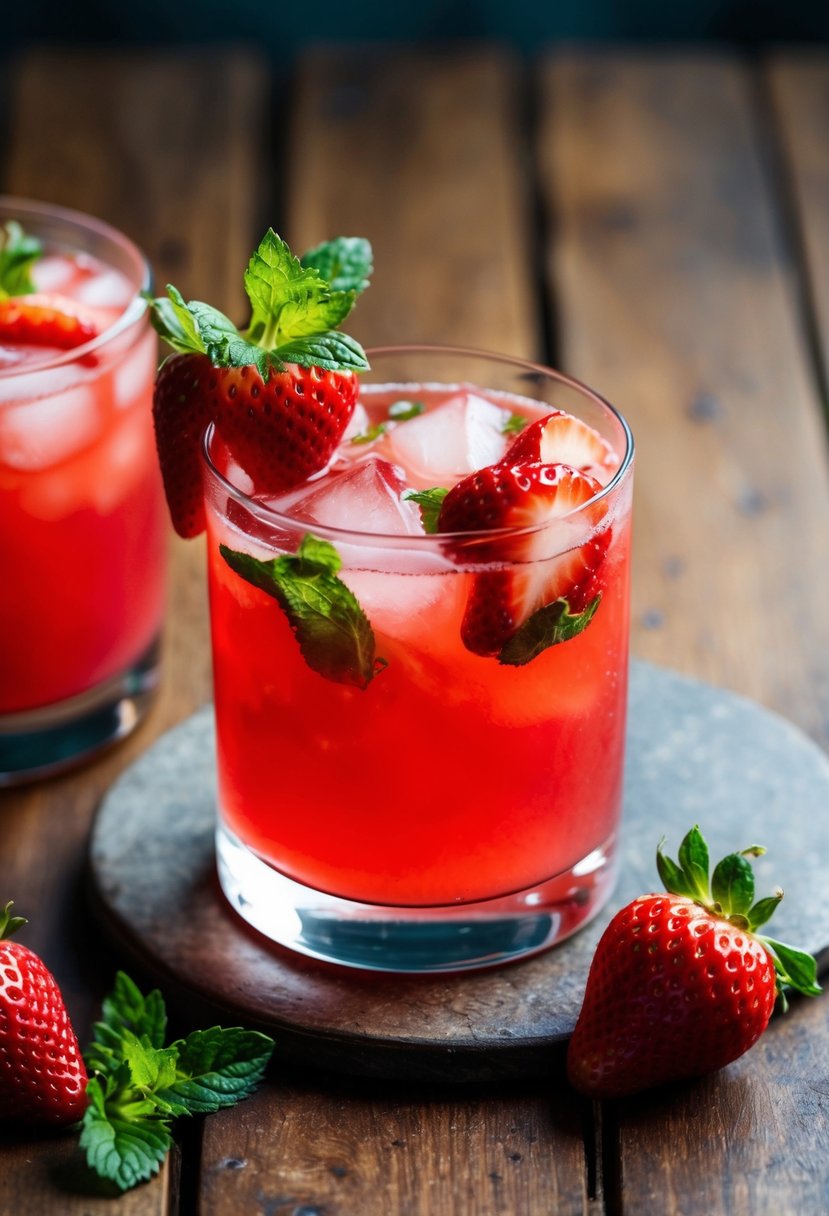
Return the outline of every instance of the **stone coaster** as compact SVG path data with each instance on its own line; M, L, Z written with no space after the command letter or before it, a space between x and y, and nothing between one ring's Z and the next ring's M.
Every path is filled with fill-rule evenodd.
M96 903L116 940L190 1018L242 1022L272 1032L283 1058L361 1075L399 1079L464 1081L537 1075L552 1066L553 1051L574 1029L595 944L614 912L631 898L659 887L654 858L657 841L664 832L672 857L686 829L699 822L715 858L758 842L770 851L755 862L758 895L789 884L792 892L775 914L772 935L813 951L823 966L829 958L829 758L790 723L744 699L650 665L634 663L631 676L629 733L620 881L606 910L574 937L541 955L486 971L418 976L353 971L300 956L269 943L234 914L219 892L213 859L214 798L212 709L208 706L163 737L118 780L102 804L93 830L90 859Z

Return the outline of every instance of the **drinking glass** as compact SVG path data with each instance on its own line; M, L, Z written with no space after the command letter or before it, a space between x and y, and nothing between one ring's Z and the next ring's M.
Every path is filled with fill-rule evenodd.
M151 401L158 349L142 293L150 285L147 261L127 237L97 219L60 208L6 197L0 200L0 225L12 220L42 242L43 254L33 270L39 292L79 291L78 304L109 320L101 333L80 347L51 353L0 343L0 683L0 785L64 770L130 731L145 713L158 676L158 643L163 609L167 524L152 430Z
M460 349L421 347L371 350L360 399L436 400L469 391L512 412L524 404L534 416L551 409L576 414L606 439L618 455L618 468L596 499L560 518L517 533L538 532L543 562L552 563L600 535L604 552L599 605L585 630L518 667L467 650L460 631L474 581L493 572L526 574L526 563L511 560L512 531L416 535L377 531L372 501L344 503L341 527L309 521L310 506L277 506L252 492L215 431L207 430L204 451L218 771L217 857L221 888L239 914L273 941L316 958L369 969L419 972L487 966L543 949L567 937L599 910L613 886L622 789L627 677L632 444L629 428L617 411L589 388L551 369L517 359ZM343 564L338 576L352 590L370 622L376 643L376 673L366 688L333 681L311 668L279 603L228 564L229 551L267 561L295 552L308 534L333 546Z

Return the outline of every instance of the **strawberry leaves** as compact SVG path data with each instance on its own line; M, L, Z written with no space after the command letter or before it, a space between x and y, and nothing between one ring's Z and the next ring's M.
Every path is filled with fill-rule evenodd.
M729 854L717 863L709 882L709 853L707 844L698 826L694 826L685 836L678 851L678 864L663 853L664 838L658 845L656 859L658 873L668 892L691 899L713 914L754 935L766 948L775 966L778 992L785 1006L784 987L790 987L806 995L818 995L821 990L817 983L817 967L815 959L809 953L756 933L756 929L770 919L783 897L783 892L779 889L771 896L755 901L755 878L749 858L762 856L766 851L762 846L752 845L738 853Z
M334 546L307 533L295 554L264 561L222 545L219 550L227 564L241 577L274 598L286 616L308 666L326 679L364 689L386 664L375 656L375 640L372 628L356 597L338 575L342 562Z
M341 238L317 247L300 260L272 229L268 230L252 256L244 275L244 286L252 308L249 327L241 333L224 313L200 301L186 302L174 286L167 286L167 297L151 300L151 314L157 331L177 352L206 354L215 367L255 366L266 382L272 370L282 371L287 362L306 367L317 366L330 371L365 371L369 365L360 343L336 330L352 309L357 296L367 285L371 267L371 246L360 238Z
M0 299L35 292L35 286L31 277L31 267L42 254L42 245L38 239L25 233L20 224L9 219L0 229Z
M84 1116L80 1142L91 1168L123 1191L151 1177L160 1167L172 1143L170 1127L173 1118L214 1112L249 1096L260 1082L274 1046L268 1036L238 1028L198 1030L164 1048L166 1017L163 1000L157 990L144 997L127 975L119 972L112 995L104 1002L101 1021L96 1024L87 1059L95 1073L86 1087L90 1102Z

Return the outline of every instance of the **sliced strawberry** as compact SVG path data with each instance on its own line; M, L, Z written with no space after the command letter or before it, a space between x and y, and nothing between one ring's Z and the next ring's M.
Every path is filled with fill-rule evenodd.
M489 466L463 479L446 495L439 517L440 532L475 532L492 529L529 529L516 535L493 537L478 541L456 537L446 543L455 560L464 563L504 562L502 568L481 571L474 578L460 632L466 648L479 655L496 655L527 619L541 607L566 598L571 614L583 611L599 590L597 576L610 540L610 527L600 526L605 507L600 502L586 512L581 510L572 531L572 546L568 547L567 524L545 529L544 525L582 508L601 490L601 482L564 464L533 464ZM592 529L588 540L583 540L586 530Z
M527 462L539 462L543 464L566 464L577 470L591 474L604 484L618 467L619 458L610 445L597 431L576 417L561 411L557 411L528 425L516 438L504 458L503 463L510 465Z
M157 375L153 399L153 416L159 461L172 523L177 533L184 538L191 538L204 531L205 523L200 445L203 435L211 419L211 400L218 383L218 373L207 356L199 354L178 354L166 360Z
M324 467L332 457L354 412L358 390L358 380L353 371L325 371L316 366L308 367L288 363L283 371L271 373L266 382L254 365L214 369L216 386L209 395L208 410L222 438L238 463L252 479L258 492L276 493L296 485Z
M10 297L0 300L0 341L17 344L25 344L51 347L63 350L73 349L90 341L99 335L100 330L92 315L79 309L70 301L58 296L39 295Z

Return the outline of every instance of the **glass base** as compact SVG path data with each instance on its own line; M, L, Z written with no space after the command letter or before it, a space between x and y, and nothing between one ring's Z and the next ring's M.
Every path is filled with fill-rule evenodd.
M128 735L146 715L159 681L159 642L157 638L144 654L127 672L79 695L58 703L22 713L0 716L0 787L13 785L37 778L54 775L76 766L104 748Z
M437 972L489 967L538 952L566 939L599 911L611 893L616 875L615 835L570 869L526 890L480 902L434 907L389 907L346 900L303 886L271 868L220 823L216 836L218 875L223 892L235 910L258 931L276 943L317 959L362 969L398 972Z

